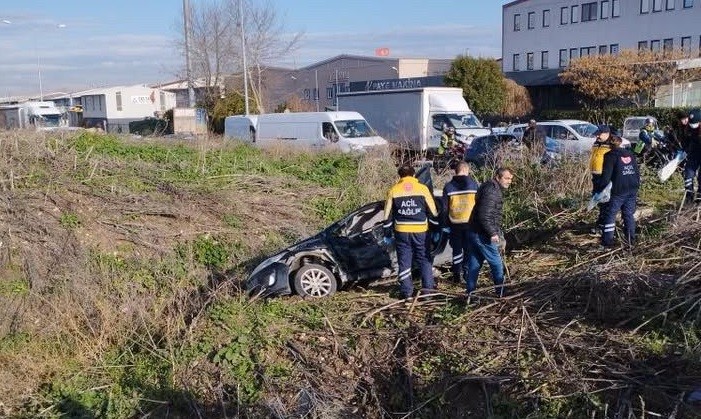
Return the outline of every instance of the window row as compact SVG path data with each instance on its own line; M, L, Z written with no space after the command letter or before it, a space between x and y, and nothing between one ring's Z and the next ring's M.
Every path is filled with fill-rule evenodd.
M672 51L674 48L674 38L666 38L668 39L656 40L652 40L648 41L646 40L638 42L638 50L645 50L649 49L657 53L662 47L662 51ZM681 49L687 56L691 56L692 40L691 36L680 37L680 43L679 45ZM701 36L699 36L699 56L701 56Z
M596 55L594 54L604 55L608 53L616 55L619 51L619 44L604 45L566 49L561 49L559 57L559 67L566 67L571 59L581 56ZM526 52L526 70L534 70L536 66L535 63L535 57L536 53L532 52ZM539 69L549 69L549 51L540 51L540 65ZM512 71L521 71L521 54L517 53L512 56Z
M693 0L640 0L640 6L639 10L641 14L645 14L651 12L660 12L664 10L674 10L676 1L681 1L682 8L689 8L693 7Z

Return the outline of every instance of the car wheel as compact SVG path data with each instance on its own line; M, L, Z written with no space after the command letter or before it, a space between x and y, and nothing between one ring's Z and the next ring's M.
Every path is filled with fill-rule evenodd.
M306 297L321 298L329 296L335 293L337 289L337 282L334 274L324 266L312 263L303 265L296 273L294 279L294 288L296 293L301 296Z

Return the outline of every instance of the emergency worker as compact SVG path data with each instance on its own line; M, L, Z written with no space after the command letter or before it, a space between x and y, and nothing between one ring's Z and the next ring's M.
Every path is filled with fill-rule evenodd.
M421 272L422 288L428 290L435 289L431 260L427 243L428 221L437 224L436 218L438 215L434 200L428 188L419 182L415 175L415 169L408 165L403 165L398 169L399 181L389 190L384 212L384 243L389 245L392 241L392 229L394 233L398 265L398 279L400 286L400 291L403 298L410 298L413 294L412 269L413 261L417 262Z
M469 220L475 204L475 196L479 185L469 174L469 163L462 161L455 166L455 176L443 187L443 201L447 220L444 223L444 231L449 230L450 243L452 250L452 266L453 280L457 283L462 282L461 276L462 272L467 279L467 267L466 258L468 253L467 248L467 234L469 230Z

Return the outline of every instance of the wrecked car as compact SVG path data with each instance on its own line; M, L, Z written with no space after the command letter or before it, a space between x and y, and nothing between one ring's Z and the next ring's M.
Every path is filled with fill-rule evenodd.
M249 295L265 297L291 294L318 298L330 296L340 289L358 283L370 283L377 280L397 275L397 264L394 243L384 246L383 239L384 201L377 201L366 205L350 213L317 234L301 241L281 251L266 259L253 270L246 281L246 289ZM429 239L434 266L441 266L450 261L452 257L447 234L439 227L429 223ZM433 191L429 165L417 171L417 178ZM441 191L433 192L438 210L442 211Z

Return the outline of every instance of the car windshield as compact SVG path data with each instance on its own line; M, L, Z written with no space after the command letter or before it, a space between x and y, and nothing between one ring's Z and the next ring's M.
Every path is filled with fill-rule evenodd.
M335 121L334 123L338 131L343 137L348 138L371 137L376 136L374 130L368 125L366 121L361 119L362 120L343 120Z
M595 137L594 133L596 132L598 128L596 125L589 123L579 123L575 124L571 124L570 127L576 131L580 135L584 137Z
M624 130L634 130L638 131L642 129L645 124L645 119L647 118L629 118L624 121Z
M477 119L475 115L471 113L467 114L459 114L455 113L453 114L443 114L439 116L442 116L450 122L451 125L457 129L465 128L482 127L481 122ZM437 114L434 118L439 117Z

